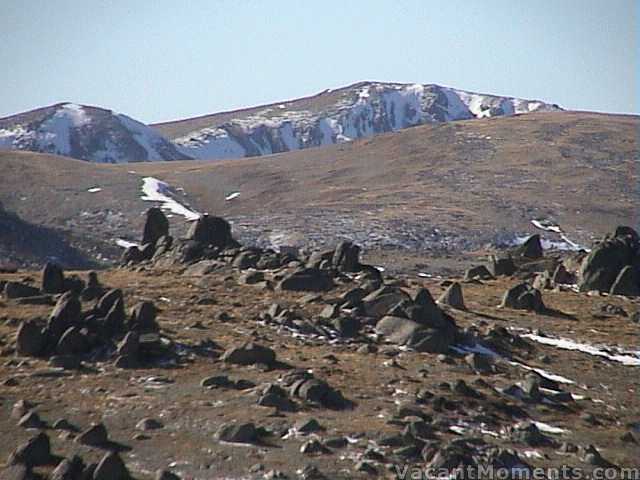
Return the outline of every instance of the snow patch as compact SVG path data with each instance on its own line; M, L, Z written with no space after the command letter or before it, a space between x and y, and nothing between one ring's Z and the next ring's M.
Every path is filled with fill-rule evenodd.
M137 247L139 247L139 244L134 242L119 238L115 242L117 246L124 248Z
M529 339L542 344L553 346L561 349L577 351L591 355L600 357L629 366L640 366L640 351L635 351L625 350L618 347L610 346L596 346L584 343L579 343L569 339L563 338L551 338L530 333L520 335L521 337Z
M547 424L547 423L536 421L532 423L542 432L552 434L560 434L567 433L570 431L565 429Z
M170 188L168 184L153 177L144 177L143 182L142 191L144 195L140 198L144 201L160 202L162 209L171 211L172 213L183 216L189 220L197 220L201 215L197 212L186 207L174 199Z
M240 192L234 192L232 193L231 193L225 197L225 201L230 201L234 199L239 197L240 196Z

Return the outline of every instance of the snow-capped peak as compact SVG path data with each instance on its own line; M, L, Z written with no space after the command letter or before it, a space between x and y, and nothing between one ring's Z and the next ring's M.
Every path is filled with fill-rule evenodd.
M151 128L124 115L115 113L108 110L71 103L63 103L6 118L0 120L0 149L20 149L62 155L89 161L111 163L138 161L186 159L191 158L177 151L174 145Z
M342 89L325 91L313 97L239 111L234 115L227 113L218 120L217 115L212 115L209 126L180 134L173 140L184 154L202 159L234 158L269 154L349 141L356 139L427 123L511 115L539 111L550 111L561 110L556 106L539 101L480 94L431 84L405 84L374 82L363 82Z

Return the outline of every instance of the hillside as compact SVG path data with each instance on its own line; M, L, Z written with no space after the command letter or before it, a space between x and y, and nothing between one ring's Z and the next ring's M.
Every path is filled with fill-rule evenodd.
M313 96L256 107L153 125L175 143L183 153L198 159L218 159L257 156L341 143L427 123L483 118L544 111L558 111L560 107L539 101L475 93L431 84L408 84L373 82L362 82L339 89L327 90Z
M222 162L166 162L129 165L99 165L36 154L10 152L0 153L3 180L0 184L0 199L5 209L28 222L62 230L97 251L113 259L118 253L115 240L141 231L141 214L155 202L141 201L143 177L154 177L170 184L178 200L196 210L230 217L240 238L265 245L310 244L318 246L348 237L363 245L368 253L394 251L409 255L412 267L433 252L469 252L515 241L517 236L536 231L530 220L542 218L558 222L572 241L584 246L618 224L636 224L638 172L636 168L638 117L570 112L558 112L420 126L346 144L263 157ZM170 220L176 229L184 228L184 218L176 215ZM561 241L556 234L543 233L549 241Z

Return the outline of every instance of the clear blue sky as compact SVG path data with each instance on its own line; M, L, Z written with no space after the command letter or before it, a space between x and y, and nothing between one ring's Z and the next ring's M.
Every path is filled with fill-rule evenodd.
M435 83L470 90L546 100L571 109L639 113L639 82L638 0L466 0L462 1L342 0L305 1L253 0L152 0L0 0L0 116L66 100L107 107L146 122L169 120L303 96L363 80Z

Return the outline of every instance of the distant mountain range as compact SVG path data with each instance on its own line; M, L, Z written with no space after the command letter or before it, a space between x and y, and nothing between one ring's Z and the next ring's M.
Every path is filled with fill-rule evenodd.
M65 103L42 108L0 119L0 149L15 149L57 154L98 163L114 163L200 159L210 160L258 156L340 143L415 126L420 124L561 110L557 105L540 101L474 93L436 85L363 82L343 88L325 91L313 96L256 107L148 126L125 115L101 108Z

